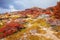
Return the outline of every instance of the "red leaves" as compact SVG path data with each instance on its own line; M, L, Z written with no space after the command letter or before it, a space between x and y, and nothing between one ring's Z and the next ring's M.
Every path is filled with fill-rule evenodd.
M0 34L1 32L0 37L1 38L2 38L12 34L25 27L23 25L13 21L5 25L4 26L4 27L0 29Z
M60 13L56 13L54 14L55 18L60 19Z

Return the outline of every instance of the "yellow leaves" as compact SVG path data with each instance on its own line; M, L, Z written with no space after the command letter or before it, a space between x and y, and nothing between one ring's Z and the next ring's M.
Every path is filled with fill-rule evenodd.
M38 36L30 35L29 38L31 40L39 40L39 37Z
M27 22L32 23L33 21L33 19L27 19Z
M41 27L42 26L46 26L47 25L45 20L40 20Z
M35 27L40 26L48 28L50 27L50 24L47 23L45 19L28 19L27 21L29 24L30 22L32 26L37 26Z
M57 32L60 31L60 26L56 26L52 28L53 30Z
M55 16L51 16L52 19L55 19Z
M33 23L35 24L32 24L32 26L36 26L37 28L38 24L37 23Z
M5 23L1 21L0 24L0 28L2 28L2 27L4 24Z
M3 23L0 23L0 25L3 25Z
M44 27L48 27L47 28L51 26L45 22L40 22L40 25Z
M51 38L47 38L47 37L42 36L41 35L40 40L53 40Z
M32 18L32 15L27 14L28 17L31 18Z
M22 32L17 32L19 33L16 33L5 38L5 40L19 40L23 34Z
M53 34L58 37L60 40L60 32L58 32L56 33Z
M19 15L11 15L10 18L15 19L19 18L21 16Z
M38 33L45 34L47 32L45 30L39 29L38 28Z
M51 26L47 23L45 19L38 19L34 22L33 23L33 24L38 26L39 25L44 27L48 27L47 28Z

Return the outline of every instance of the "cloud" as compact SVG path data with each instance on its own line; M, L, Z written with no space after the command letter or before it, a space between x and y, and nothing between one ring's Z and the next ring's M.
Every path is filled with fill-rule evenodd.
M60 0L56 0L59 2Z
M55 6L57 1L58 0L20 0L22 1L18 0L19 1L16 0L15 3L15 4L19 5L23 4L21 5L25 7L23 8L28 8L36 6L37 7L46 8L50 6Z
M9 9L1 8L0 9L0 13L10 12L17 11L14 7L13 5L9 5Z
M8 9L0 8L0 13L10 12L10 10Z
M10 10L9 8L9 10L12 12L13 11L17 11L14 7L13 5L9 5Z

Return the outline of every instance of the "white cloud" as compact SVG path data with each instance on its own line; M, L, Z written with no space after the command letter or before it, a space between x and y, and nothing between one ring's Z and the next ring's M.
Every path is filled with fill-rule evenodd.
M56 0L59 2L60 0Z
M24 8L28 8L36 6L39 7L43 8L47 8L47 7L56 5L57 0L17 0L14 2L18 5L22 4L24 7Z
M13 5L9 5L10 10L9 8L9 10L12 12L13 11L17 11L14 7Z
M11 9L8 9L0 8L0 13L10 12L17 11L19 11L15 9L13 5L9 5L9 8Z
M0 13L10 12L10 10L8 9L0 8Z

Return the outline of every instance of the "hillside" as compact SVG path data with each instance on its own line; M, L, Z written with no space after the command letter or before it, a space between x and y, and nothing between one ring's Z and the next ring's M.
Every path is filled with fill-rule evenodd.
M57 2L57 5L52 7L49 7L45 9L40 8L36 7L31 8L23 10L23 11L7 12L3 14L0 14L0 40L3 40L1 39L6 40L60 40L60 2Z

